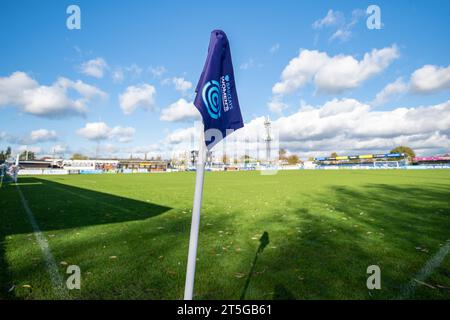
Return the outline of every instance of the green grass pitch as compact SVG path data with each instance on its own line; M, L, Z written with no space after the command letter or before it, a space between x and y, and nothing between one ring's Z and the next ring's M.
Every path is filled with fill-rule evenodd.
M275 175L264 176L257 172L224 172L206 173L201 222L194 299L395 299L404 294L407 286L433 257L450 242L450 170L378 170L306 171L282 171ZM61 275L65 280L67 264L81 267L81 289L68 292L69 297L75 299L182 299L183 295L195 174L190 173L49 176L19 177L19 185L48 243ZM15 184L6 184L0 190L0 299L55 299L44 258L35 238ZM423 282L418 284L407 298L450 299L450 255L447 255ZM367 290L368 265L378 265L381 269L381 290ZM264 231L267 235L264 250L258 250Z

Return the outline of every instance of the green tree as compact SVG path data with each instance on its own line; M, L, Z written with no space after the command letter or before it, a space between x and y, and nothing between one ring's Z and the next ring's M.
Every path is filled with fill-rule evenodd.
M35 154L34 152L25 150L25 151L22 152L19 156L19 160L23 160L21 161L28 160L34 160L36 159Z
M229 159L227 155L225 154L223 154L222 159L222 163L226 164L229 163Z
M293 155L290 155L287 159L288 164L290 165L294 165L299 163L300 161L299 156L295 154L291 154Z
M339 155L335 152L331 153L330 157L333 158L339 157L337 156Z
M88 157L80 153L75 153L71 156L71 160L87 160L88 158Z
M281 148L280 150L279 148L279 160L284 160L288 159L286 157L287 151L285 149Z
M11 153L11 147L8 146L6 150L4 151L0 151L0 164L3 163L10 157Z
M405 153L408 157L410 159L414 158L416 156L415 153L412 148L405 146L398 146L390 151L391 155L393 153Z

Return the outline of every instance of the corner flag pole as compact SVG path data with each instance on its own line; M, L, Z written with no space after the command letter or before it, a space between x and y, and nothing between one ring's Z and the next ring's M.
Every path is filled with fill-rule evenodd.
M14 174L13 179L16 184L17 182L17 177L19 169L19 166L20 154L17 154L16 156L15 163Z
M204 138L204 134L203 125L201 125L200 131L199 148L199 152L196 167L196 180L194 197L190 235L188 258L185 285L184 300L192 300L193 294L195 274L199 229L203 187L205 166L206 154L206 148Z

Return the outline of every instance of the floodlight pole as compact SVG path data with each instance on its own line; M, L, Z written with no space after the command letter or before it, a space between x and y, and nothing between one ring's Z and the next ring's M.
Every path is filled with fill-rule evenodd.
M187 266L184 297L184 300L192 300L193 294L195 274L199 230L203 188L206 153L206 148L204 138L204 132L202 124L200 129L199 150L196 167L196 180L194 197L190 235L189 248Z

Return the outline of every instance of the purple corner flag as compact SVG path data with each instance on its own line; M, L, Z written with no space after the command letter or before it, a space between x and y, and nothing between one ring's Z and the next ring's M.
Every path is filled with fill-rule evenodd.
M208 149L209 150L229 133L229 129L236 130L244 126L235 85L234 74L229 43L226 34L220 30L214 30L211 34L206 62L200 78L196 88L196 95L194 104L201 114L203 119L205 133L210 129L215 129L221 131L221 136L213 133L211 138L205 135L205 142Z

